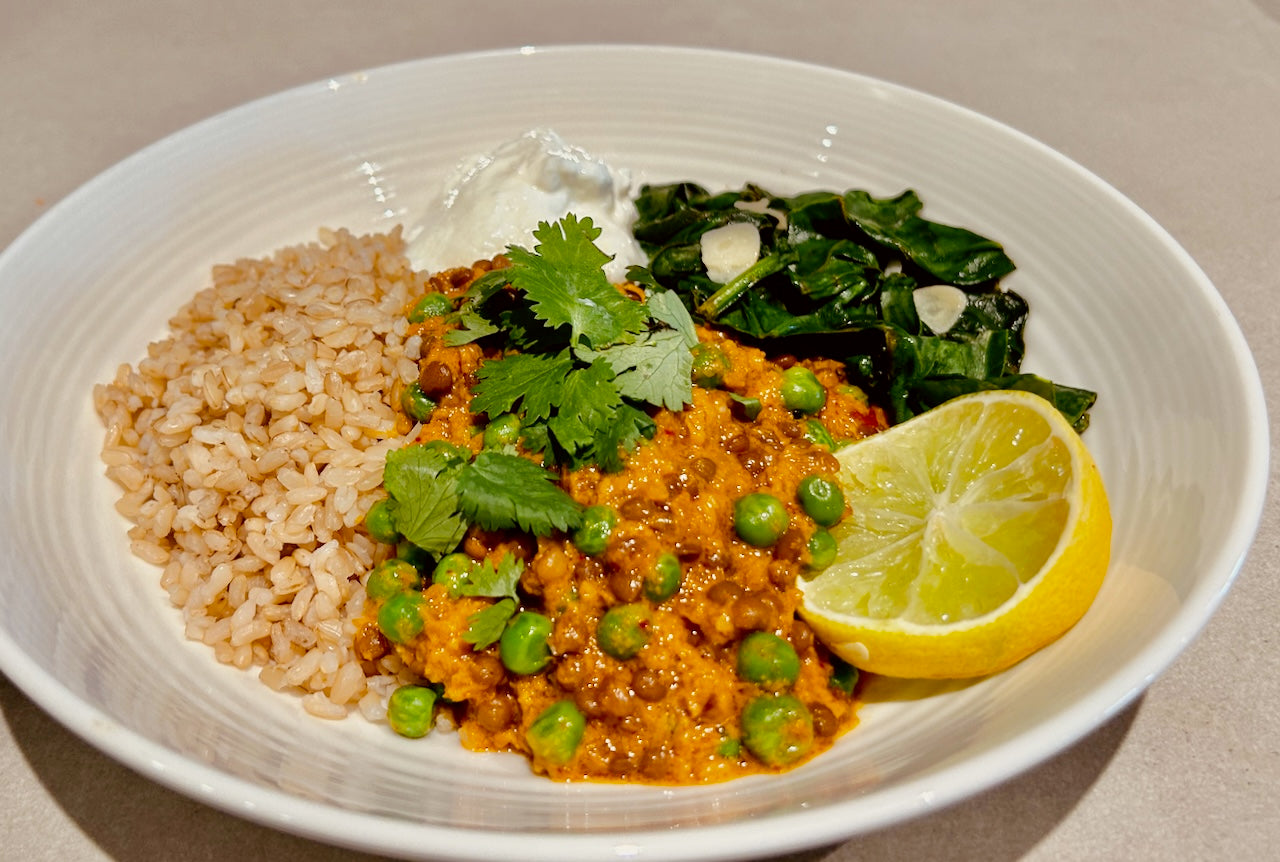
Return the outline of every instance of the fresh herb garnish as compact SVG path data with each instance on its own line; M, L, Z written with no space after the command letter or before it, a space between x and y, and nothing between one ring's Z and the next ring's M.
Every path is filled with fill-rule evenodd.
M483 363L477 371L478 382L473 389L471 408L473 412L486 414L491 417L518 411L525 423L548 420L558 397L560 383L574 366L574 360L567 350L555 355L519 353Z
M492 417L513 412L521 421L521 442L527 451L541 453L546 465L576 468L592 463L610 471L621 467L621 453L654 430L645 412L650 406L679 410L692 399L690 350L697 342L693 321L681 302L660 293L645 300L632 298L608 282L602 267L610 259L593 244L600 232L589 219L568 215L556 224L541 222L533 236L539 241L533 252L514 246L507 250L512 266L490 272L474 283L458 317L468 330L452 342L497 338L509 353L478 368L471 409Z
M395 529L415 545L437 556L451 552L462 539L468 526L459 512L458 476L469 455L467 451L440 441L410 446L388 453L383 475L384 486L394 503L392 513Z
M681 408L691 400L691 347L697 343L693 321L678 298L663 291L646 301L629 296L608 282L602 267L610 259L593 244L600 232L590 221L570 214L558 223L539 223L534 251L509 247L510 267L492 271L474 281L452 320L457 325L444 335L452 346L488 338L504 354L479 365L469 407L474 414L517 416L524 451L542 455L542 465L511 450L484 450L473 458L469 450L441 442L412 445L388 455L384 476L396 529L417 546L438 557L454 550L471 524L487 530L514 529L541 536L578 527L582 509L559 485L555 467L595 464L607 472L622 468L622 455L656 431L649 407ZM458 595L515 596L519 573L499 568L510 590L494 592L492 584ZM482 569L468 583L487 583Z
M452 595L458 596L500 598L508 597L513 599L517 598L517 587L524 568L523 562L511 554L504 554L496 565L487 559L478 562L467 570L451 591Z
M557 475L519 455L493 451L482 451L460 472L457 490L461 512L469 521L489 530L515 528L537 535L548 535L555 530L567 531L580 524L582 507L556 484Z
M626 297L609 282L602 268L612 259L593 244L600 233L588 217L580 221L574 214L569 214L555 225L543 221L533 235L539 242L533 253L517 246L508 247L508 256L513 266L504 271L510 284L523 294L535 315L553 329L563 325L570 328L570 345L603 347L620 341L643 330L649 318L645 305Z
M488 559L477 562L468 568L450 588L450 596L455 599L463 596L496 598L496 602L469 616L467 629L461 638L478 650L486 648L499 639L508 620L515 614L519 602L517 588L524 566L522 561L510 554L504 554L496 566Z
M485 649L500 639L509 620L516 612L517 602L510 598L505 598L475 613L468 617L468 627L461 639L471 644L475 650Z
M513 528L539 535L576 528L581 518L581 506L555 483L556 475L521 456L485 450L471 460L469 451L437 440L424 444L414 444L388 454L383 476L384 485L394 504L391 511L395 527L408 541L438 557L455 550L471 523L492 530Z
M968 230L922 219L922 202L913 190L882 200L862 191L808 193L789 198L775 196L755 185L713 195L693 182L644 187L636 202L640 217L632 230L652 260L647 270L634 268L628 277L674 290L699 318L787 352L818 354L845 360L851 379L887 406L893 421L898 423L959 393L981 388L1029 388L1049 398L1079 431L1085 429L1096 394L1059 384L1020 371L1027 306L1021 297L998 284L1015 266L999 244ZM760 234L760 255L755 263L723 285L710 279L701 257L701 236L732 222L750 222ZM917 315L911 294L919 286L946 283L965 291L967 303L957 322L943 332L933 332Z
M613 370L618 391L627 398L676 410L682 409L688 401L692 357L691 350L698 342L692 319L675 293L664 290L649 296L648 303L652 318L671 328L649 330L637 336L633 342L618 344L606 350L596 351L581 348L577 353L584 359L602 358Z

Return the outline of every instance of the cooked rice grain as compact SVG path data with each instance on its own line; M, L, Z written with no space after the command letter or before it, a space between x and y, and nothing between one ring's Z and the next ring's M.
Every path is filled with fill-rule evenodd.
M284 249L267 259L242 261L213 269L213 282L170 320L171 337L153 343L136 367L121 365L112 383L95 387L95 406L108 430L102 454L107 474L124 491L116 508L135 525L128 531L133 554L163 569L160 582L185 616L185 635L212 647L218 660L242 668L260 666L259 678L273 689L295 691L308 712L324 718L342 718L353 708L374 721L385 716L385 701L403 673L394 656L373 667L362 666L353 650L354 623L365 599L360 579L387 551L356 529L378 495L386 453L398 445L397 415L386 400L396 385L416 378L420 338L406 339L405 305L423 292L423 280L409 265L398 228L390 234L356 237L345 231L321 231L319 242Z

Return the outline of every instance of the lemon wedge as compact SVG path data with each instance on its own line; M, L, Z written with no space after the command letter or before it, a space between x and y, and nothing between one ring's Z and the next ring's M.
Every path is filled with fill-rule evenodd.
M839 545L835 563L801 583L803 615L828 648L867 672L907 678L963 678L991 674L1009 667L1059 637L1085 614L1102 583L1110 557L1111 515L1100 472L1078 434L1048 401L1029 392L1000 390L965 395L837 452L840 483L852 512L831 530Z

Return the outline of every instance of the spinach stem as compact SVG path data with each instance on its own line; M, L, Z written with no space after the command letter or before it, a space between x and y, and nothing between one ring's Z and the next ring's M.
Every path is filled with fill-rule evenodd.
M791 262L791 255L776 253L759 260L741 273L722 286L698 307L697 314L708 320L714 320L760 280L781 270Z

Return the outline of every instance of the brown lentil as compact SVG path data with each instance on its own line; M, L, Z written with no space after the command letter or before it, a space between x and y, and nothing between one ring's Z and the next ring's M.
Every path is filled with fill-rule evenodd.
M433 398L438 398L449 392L453 388L454 382L453 373L447 365L439 361L432 361L422 365L418 379L419 387L426 396Z
M815 703L808 706L812 719L814 733L821 737L833 737L840 729L839 722L834 713L827 705Z
M734 625L740 630L745 631L772 629L776 611L772 603L758 594L749 593L741 596L733 601L730 614Z
M714 603L722 605L731 603L743 595L743 588L737 583L730 581L720 581L709 589L707 595L708 599Z

